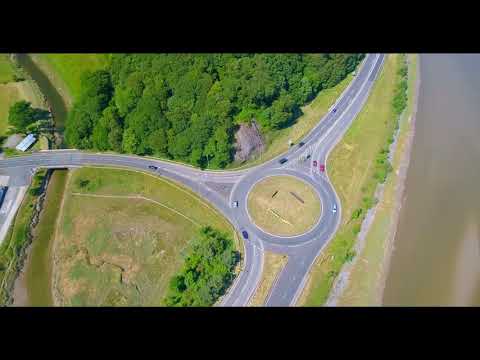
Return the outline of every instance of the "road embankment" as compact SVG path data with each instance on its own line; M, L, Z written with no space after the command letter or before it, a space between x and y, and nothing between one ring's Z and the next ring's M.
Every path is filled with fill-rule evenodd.
M327 302L328 306L362 306L381 305L384 286L394 245L394 240L398 223L398 219L403 200L404 188L414 135L417 98L420 81L416 54L410 54L408 58L408 73L407 106L400 118L399 127L394 141L391 145L389 157L393 170L387 178L385 184L380 185L377 191L378 202L368 213L363 223L356 245L355 250L358 255L351 263L347 263L343 268L337 279Z
M342 218L338 231L319 257L310 272L309 279L296 305L319 306L325 304L334 285L345 264L354 260L357 255L355 248L364 221L371 213L370 209L377 203L376 196L380 195L377 190L379 184L384 183L392 167L388 160L390 145L395 142L394 135L398 127L398 104L394 104L394 99L399 100L402 108L402 100L399 96L399 86L405 87L404 79L406 68L403 55L391 54L386 57L383 67L363 109L353 122L343 138L335 147L328 158L327 165L329 177L337 193L342 205Z

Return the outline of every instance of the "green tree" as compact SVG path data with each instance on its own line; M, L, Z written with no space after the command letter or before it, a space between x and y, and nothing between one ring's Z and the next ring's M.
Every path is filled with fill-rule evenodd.
M182 268L179 273L172 278L169 284L168 292L164 302L167 306L212 306L218 298L223 295L233 280L234 276L234 269L239 259L239 253L235 250L233 240L226 235L210 227L204 227L199 232L196 238L192 241L192 245L188 248Z
M25 132L28 126L40 120L45 119L49 116L49 112L41 109L32 108L31 103L23 100L15 102L10 108L9 111L8 120L9 124L15 127L16 131L21 132Z

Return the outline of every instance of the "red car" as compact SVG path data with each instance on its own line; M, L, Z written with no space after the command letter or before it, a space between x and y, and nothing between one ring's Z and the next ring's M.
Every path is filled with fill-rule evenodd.
M315 159L313 162L313 166L316 167L317 166L317 162Z
M324 172L325 170L325 165L324 164L320 164L319 168L321 172Z

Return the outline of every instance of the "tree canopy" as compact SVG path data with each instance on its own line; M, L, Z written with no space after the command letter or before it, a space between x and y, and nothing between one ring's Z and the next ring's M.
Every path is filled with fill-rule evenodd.
M25 132L29 129L31 125L42 120L48 119L49 115L48 111L41 109L32 107L30 102L23 100L15 102L11 107L10 106L8 120L9 124L13 126L16 132Z
M264 132L277 130L291 125L301 113L300 107L314 98L319 91L337 85L364 57L360 54L113 54L109 69L85 74L82 80L82 93L69 115L66 125L66 141L70 146L88 149L111 150L142 155L153 155L183 161L199 166L223 168L233 160L233 137L236 124L256 119Z

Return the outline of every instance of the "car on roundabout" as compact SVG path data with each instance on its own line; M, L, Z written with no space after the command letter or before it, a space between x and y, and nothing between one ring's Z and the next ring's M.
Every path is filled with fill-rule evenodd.
M244 230L243 232L242 230L242 235L244 239L248 239L248 232Z

